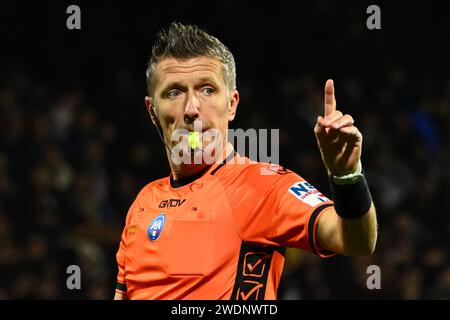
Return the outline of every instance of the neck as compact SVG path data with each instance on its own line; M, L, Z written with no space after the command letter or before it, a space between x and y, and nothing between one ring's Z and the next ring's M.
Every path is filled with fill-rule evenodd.
M221 163L225 159L232 153L234 149L231 143L227 142L226 147L220 152L218 154L214 159L213 163L206 163L203 161L198 164L174 164L168 151L168 155L169 163L170 164L173 180L177 180L194 175L204 170L209 166L215 163Z

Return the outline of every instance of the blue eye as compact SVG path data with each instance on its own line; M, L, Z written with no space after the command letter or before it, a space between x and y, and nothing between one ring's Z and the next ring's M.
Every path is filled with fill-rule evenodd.
M216 91L211 87L205 87L204 89L203 87L203 92L207 95L211 95Z
M180 90L174 89L170 90L168 93L168 97L170 98L174 98L176 97L181 93Z

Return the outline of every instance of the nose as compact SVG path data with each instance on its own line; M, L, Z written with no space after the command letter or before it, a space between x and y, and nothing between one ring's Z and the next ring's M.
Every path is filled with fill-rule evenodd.
M198 99L194 94L190 94L188 98L185 108L184 113L184 120L186 124L192 124L199 116L199 110L200 104Z

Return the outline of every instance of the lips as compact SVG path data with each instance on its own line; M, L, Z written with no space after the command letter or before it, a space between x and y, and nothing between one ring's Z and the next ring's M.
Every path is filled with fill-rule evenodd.
M209 128L205 128L200 131L198 130L194 130L199 128L182 128L180 129L185 129L190 132L199 132L203 133L209 130Z

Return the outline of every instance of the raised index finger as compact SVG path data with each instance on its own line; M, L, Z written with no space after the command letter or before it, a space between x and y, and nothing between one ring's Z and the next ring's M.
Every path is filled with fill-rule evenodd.
M334 83L332 79L328 79L325 85L325 117L330 114L334 112L336 109L336 103L334 91Z

